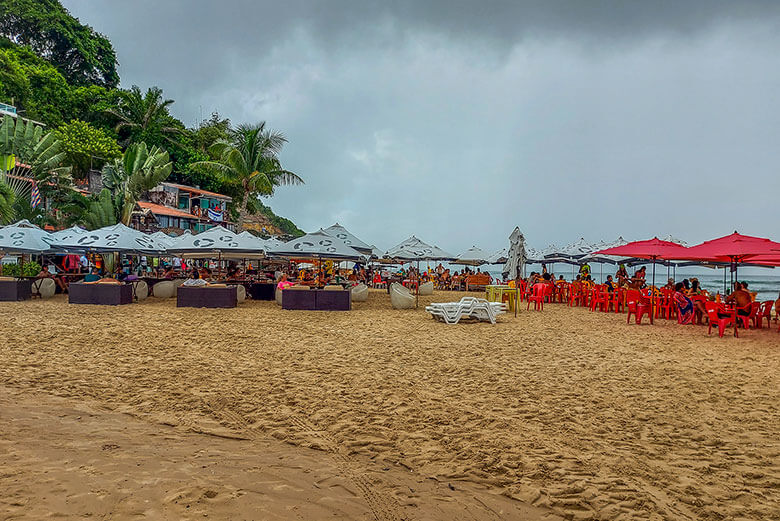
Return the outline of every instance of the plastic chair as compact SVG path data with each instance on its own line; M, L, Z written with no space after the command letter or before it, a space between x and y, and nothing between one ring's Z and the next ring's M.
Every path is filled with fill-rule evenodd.
M734 324L734 314L725 317L719 316L718 311L723 309L722 305L712 302L705 302L705 307L708 317L709 327L708 334L711 334L713 324L717 324L719 333L719 337L723 338L724 334L725 328ZM737 332L736 336L738 336Z
M594 286L593 293L591 298L590 307L591 311L595 311L599 307L601 312L606 312L609 301L609 296L607 292L605 287L601 286Z
M749 324L753 314L757 312L757 307L755 301L750 304L742 307L736 307L738 322L742 325L744 329L749 329ZM738 311L746 311L750 314L746 315L740 315Z
M767 322L767 328L771 327L771 311L774 305L774 301L766 301L760 304L760 308L755 318L754 322L754 326L759 329L763 329L763 319L766 318Z
M635 317L636 324L641 324L642 315L647 314L650 319L651 307L648 297L643 296L637 289L631 289L626 292L627 324L629 324L632 313Z
M532 294L528 298L528 303L527 310L530 309L531 302L535 303L534 304L534 309L539 311L543 311L543 306L547 290L546 286L548 285L541 283L536 283L532 288Z

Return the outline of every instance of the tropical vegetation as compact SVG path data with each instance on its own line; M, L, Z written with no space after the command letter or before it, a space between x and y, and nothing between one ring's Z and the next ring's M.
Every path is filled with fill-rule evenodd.
M303 183L301 177L283 167L278 155L286 141L283 135L261 123L235 126L217 113L190 129L170 112L173 102L157 87L120 89L116 54L109 39L73 18L57 0L1 0L0 5L0 102L16 106L20 118L5 117L0 124L0 220L8 221L24 217L34 223L62 226L77 222L90 228L128 221L140 194L164 180L192 185L234 197L232 217L236 221L246 214L259 213L288 234L303 234L291 221L277 216L259 198L270 198L278 186ZM92 172L101 172L105 190L98 194L84 195L73 189ZM51 204L45 208L30 205L32 183L20 177L33 177L40 192Z

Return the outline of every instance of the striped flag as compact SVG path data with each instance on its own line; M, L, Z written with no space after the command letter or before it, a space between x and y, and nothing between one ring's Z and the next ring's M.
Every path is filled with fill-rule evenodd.
M31 208L35 208L42 203L40 192L36 183L35 180L32 180L31 203Z

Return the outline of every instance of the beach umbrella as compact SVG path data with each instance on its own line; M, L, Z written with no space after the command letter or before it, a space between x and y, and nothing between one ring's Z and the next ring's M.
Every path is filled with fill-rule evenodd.
M293 258L325 259L334 260L348 260L361 261L365 259L364 255L355 249L348 245L342 240L332 236L321 229L316 231L282 244L274 248L269 249L269 253L277 256Z
M49 236L54 241L65 241L82 235L89 232L87 230L79 226L72 226L72 227L50 233Z
M239 258L246 257L260 257L265 255L265 243L253 236L241 236L224 227L215 226L197 234L183 234L177 238L173 239L172 243L168 248L168 253L189 257L211 257L216 255L220 258L225 257Z
M407 262L416 262L419 275L419 261L453 261L456 257L433 245L429 245L412 234L409 238L395 246L386 252L385 257L396 261ZM416 301L416 307L419 303L419 281L418 279Z
M780 257L780 243L768 239L740 234L735 231L734 233L687 248L683 254L675 258L679 260L690 260L706 262L715 262L728 263L732 268L732 272L736 278L738 265L754 261L762 256L766 259Z
M7 254L23 254L43 253L47 252L51 249L50 245L52 241L49 233L26 220L21 220L19 222L0 228L0 252Z
M502 277L507 280L511 274L515 281L516 296L515 303L515 316L516 318L519 306L519 293L520 285L517 281L523 276L524 267L527 257L526 258L525 241L524 236L517 226L509 236L510 245L508 251L507 260L502 269Z
M508 248L504 248L499 250L488 256L487 263L490 264L504 264L508 259Z
M160 231L158 231L148 235L151 237L167 247L167 246L171 246L174 242L175 238L164 233Z
M386 258L394 259L400 261L410 262L415 261L453 261L456 257L435 246L429 245L412 234L412 236L390 249L385 254Z
M57 240L52 241L52 247L66 252L77 253L93 252L98 253L115 253L160 255L165 253L166 245L148 235L119 223L118 224L79 234L69 235Z
M461 254L453 261L450 262L453 264L479 266L488 262L489 255L481 249L475 246L473 246Z
M652 285L655 286L655 269L656 261L660 260L668 260L680 258L679 255L684 255L687 250L685 247L673 242L661 240L656 237L649 240L636 241L628 243L624 245L599 250L593 253L600 255L611 255L625 257L630 257L651 260L653 265L652 280ZM653 300L651 297L651 324L653 321L653 311L652 306Z
M335 224L323 230L326 233L341 240L346 244L359 252L370 256L372 253L372 246L359 239L345 228L337 222Z

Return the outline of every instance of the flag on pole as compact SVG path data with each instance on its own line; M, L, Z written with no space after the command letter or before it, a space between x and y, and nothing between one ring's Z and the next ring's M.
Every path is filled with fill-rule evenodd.
M32 180L31 203L31 208L35 208L42 203L41 196L37 185L35 181L36 180Z

